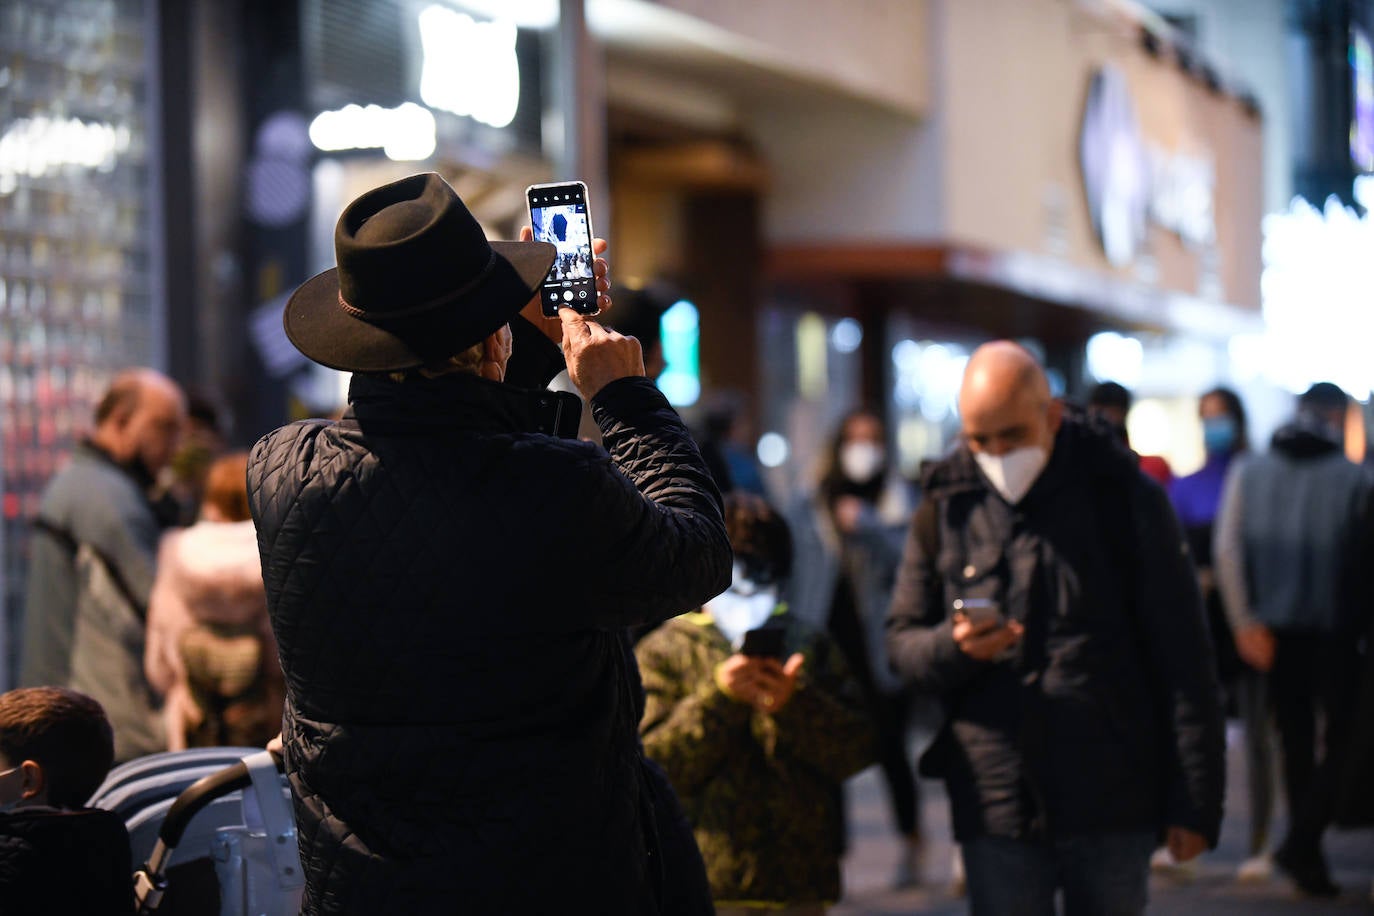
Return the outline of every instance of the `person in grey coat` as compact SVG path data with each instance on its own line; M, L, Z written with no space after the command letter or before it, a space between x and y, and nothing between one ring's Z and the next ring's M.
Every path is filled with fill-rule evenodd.
M1305 893L1334 897L1340 890L1332 881L1321 849L1321 837L1335 814L1335 797L1352 733L1361 662L1359 645L1374 612L1374 580L1368 558L1374 543L1374 474L1348 460L1342 447L1348 396L1332 383L1317 383L1299 398L1295 419L1275 432L1269 453L1251 459L1228 478L1217 523L1215 558L1219 584L1238 652L1251 667L1266 674L1269 700L1279 736L1290 821L1286 838L1274 854L1274 861ZM1316 741L1318 717L1325 723L1321 745Z
M137 368L118 373L95 408L93 433L77 446L69 463L48 483L35 520L27 592L20 678L21 686L65 686L90 695L103 705L114 727L117 761L165 749L155 697L143 673L144 627L161 527L148 494L155 478L174 455L185 421L185 399L175 383L154 370Z

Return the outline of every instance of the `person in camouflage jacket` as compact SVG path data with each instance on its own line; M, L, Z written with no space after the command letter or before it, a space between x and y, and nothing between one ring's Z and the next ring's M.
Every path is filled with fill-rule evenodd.
M697 612L673 619L645 637L636 649L647 699L641 730L646 754L663 767L680 797L705 861L712 895L721 911L760 909L818 913L841 896L840 859L843 847L842 782L875 760L873 728L860 689L831 638L791 618L777 599L776 583L787 574L791 553L787 524L759 497L738 493L727 497L725 517L736 559L732 588ZM746 656L737 650L745 631L758 627L782 631L781 658Z

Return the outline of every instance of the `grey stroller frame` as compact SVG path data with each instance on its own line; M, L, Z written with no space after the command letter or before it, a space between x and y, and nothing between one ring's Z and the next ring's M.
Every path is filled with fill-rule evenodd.
M303 885L289 791L281 772L281 758L256 748L202 748L151 755L117 767L89 802L122 816L129 831L134 861L144 863L134 872L133 885L138 914L158 912L169 888L168 868L200 859L211 859L218 887L221 916L248 914L282 915L298 913Z

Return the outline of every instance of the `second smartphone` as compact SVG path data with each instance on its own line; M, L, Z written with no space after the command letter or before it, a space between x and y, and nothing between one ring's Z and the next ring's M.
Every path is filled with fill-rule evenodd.
M587 200L588 196L585 182L568 182L532 185L525 190L534 240L555 244L557 251L555 262L545 279L540 294L543 314L547 317L557 317L558 309L565 306L585 315L595 315L599 313L598 298L593 270L592 229Z

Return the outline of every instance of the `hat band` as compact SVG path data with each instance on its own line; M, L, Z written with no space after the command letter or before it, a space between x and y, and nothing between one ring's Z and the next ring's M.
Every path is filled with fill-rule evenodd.
M347 302L340 291L338 295L338 305L346 313L355 318L374 324L384 324L389 321L403 319L426 313L468 293L485 281L497 263L497 252L492 248L488 261L481 271L472 279L458 288L446 292L440 296L422 303L402 309L395 309L382 311L361 309Z

